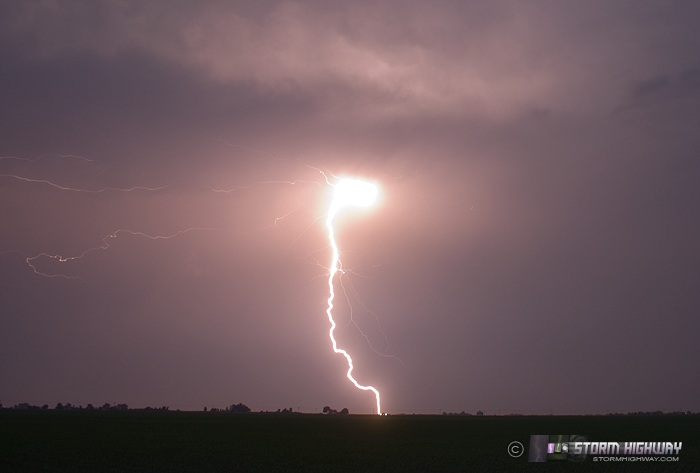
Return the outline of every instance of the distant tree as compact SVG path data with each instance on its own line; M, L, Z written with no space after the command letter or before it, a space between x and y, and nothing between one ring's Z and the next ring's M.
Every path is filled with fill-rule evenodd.
M88 405L87 403L86 409L89 410L94 410L94 406L90 403Z
M478 416L482 416L484 415L483 411L479 411L475 414Z
M229 407L228 411L232 413L250 413L251 411L249 407L244 404L240 403L236 404L234 404Z
M110 403L104 403L101 408L101 410L110 410L111 406Z
M324 414L328 414L331 410L332 409L328 406L324 406L322 411Z
M42 407L42 410L48 410L49 408L48 404L44 404ZM0 407L1 409L1 404Z
M205 406L203 410L205 412L207 412L207 407Z
M343 408L339 413L339 414L344 415L345 415L349 414L349 410L347 408Z
M63 410L64 407L62 403L58 402L54 409L57 410Z

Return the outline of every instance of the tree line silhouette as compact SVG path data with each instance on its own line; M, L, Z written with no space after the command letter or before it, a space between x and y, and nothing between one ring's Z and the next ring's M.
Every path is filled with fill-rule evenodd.
M59 411L63 410L68 411L84 410L89 411L126 411L130 410L163 411L168 411L170 410L169 406L154 407L148 406L144 408L129 408L127 404L115 404L105 403L100 406L95 406L92 404L87 404L86 406L78 405L74 405L70 403L61 403L59 402L52 408L47 404L40 406L27 403L22 403L16 404L12 407L6 407L0 402L0 409L15 410L54 410Z
M89 404L85 406L59 402L53 408L46 404L40 406L27 403L14 404L11 408L0 403L0 410L39 411L53 410L60 411L171 411L169 406L134 408L130 408L126 403L116 404L105 403L100 406ZM624 413L590 414L591 415L622 416L673 416L690 415L699 416L700 412L684 411L679 410L670 412L656 411L637 411ZM204 407L203 412L217 412L239 414L245 414L253 412L248 406L242 403L238 403L222 408L213 407L209 408ZM326 405L321 412L326 415L348 415L349 411L346 407L339 411ZM473 414L463 411L458 413L454 412L442 412L442 416L483 416L485 412L479 411ZM301 413L290 407L271 411L259 411L259 413L274 414L284 414ZM520 416L523 414L506 414L506 416Z

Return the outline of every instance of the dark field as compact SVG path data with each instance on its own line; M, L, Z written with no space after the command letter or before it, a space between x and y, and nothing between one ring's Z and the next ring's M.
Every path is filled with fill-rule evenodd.
M617 417L594 417L526 416L522 417L392 416L387 417L208 413L192 412L10 411L0 411L0 471L227 471L383 472L524 471L670 471L679 472L700 471L700 416ZM507 454L507 445L516 439L528 447L530 434L580 434L599 441L683 441L679 462L662 464L593 463L590 458L580 464L566 462L542 464L527 463L527 452L516 460Z

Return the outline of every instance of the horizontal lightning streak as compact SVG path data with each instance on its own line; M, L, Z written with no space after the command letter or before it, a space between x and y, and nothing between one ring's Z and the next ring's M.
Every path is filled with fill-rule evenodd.
M63 263L82 259L90 253L95 251L106 250L111 246L110 240L117 239L121 233L153 240L162 240L174 238L193 231L213 231L234 232L240 235L244 235L276 226L282 221L303 207L306 202L305 200L295 207L274 219L273 224L244 231L238 231L231 229L224 229L209 227L191 227L164 235L154 235L143 232L126 229L119 229L100 238L101 244L87 249L76 255L66 256L44 252L29 257L19 252L24 258L26 263L35 274L46 277L84 280L80 277L58 273L52 274L41 271L36 266L39 260L44 258ZM137 190L154 191L164 189L171 186L164 186L156 188L134 187L126 189L114 188L106 188L98 190L91 190L79 189L61 186L46 180L31 179L13 175L0 175L0 177L10 177L27 182L47 184L64 191L96 193L111 190L126 192ZM277 183L293 184L298 182L318 184L318 182L300 181L266 181L250 185Z
M36 261L41 258L45 258L54 260L60 263L64 263L81 259L90 253L95 251L106 250L110 247L110 240L118 238L119 234L125 233L134 236L142 237L154 240L161 240L170 239L194 231L214 231L214 228L200 227L192 227L167 235L150 235L143 232L134 231L126 229L120 229L101 238L102 244L95 247L89 248L77 255L71 256L64 256L57 254L50 254L45 252L29 257L25 257L25 261L35 274L42 276L70 279L83 279L78 276L70 276L62 274L51 274L45 273L37 269L36 265Z
M234 187L230 189L222 189L208 188L212 191L218 193L231 193L236 191L250 189L256 186L274 184L272 185L283 184L291 185L300 184L309 184L320 185L320 183L315 181L299 180L290 181L278 180L272 180L270 181L259 181L249 185L245 186L240 186Z
M48 180L42 179L33 179L21 176L9 174L0 174L0 177L12 178L18 180L31 183L45 184L51 186L60 190L85 193L102 193L110 191L123 192L130 192L139 190L148 191L157 191L165 189L172 185L168 185L151 188L150 187L138 186L127 188L106 187L94 190L69 187L60 185Z
M86 162L94 162L96 161L82 156L73 155L69 154L63 154L53 153L55 154L42 155L35 158L25 158L13 156L0 156L0 161L5 160L14 160L28 162L36 162L47 159L58 159L56 158L71 159L78 160Z

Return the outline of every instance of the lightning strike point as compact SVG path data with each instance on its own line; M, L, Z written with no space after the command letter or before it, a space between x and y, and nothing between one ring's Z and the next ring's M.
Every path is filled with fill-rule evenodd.
M347 207L369 207L376 201L378 190L375 184L360 180L349 178L343 178L333 185L333 198L329 207L326 222L329 240L332 251L328 282L329 290L328 304L326 312L330 324L329 337L332 343L333 351L344 356L348 365L346 376L358 389L373 392L376 400L376 414L381 416L381 406L380 393L376 388L359 384L352 374L354 367L352 358L346 350L338 348L334 333L336 323L332 315L333 303L335 296L333 280L339 271L342 273L339 250L336 242L333 221L338 212Z

